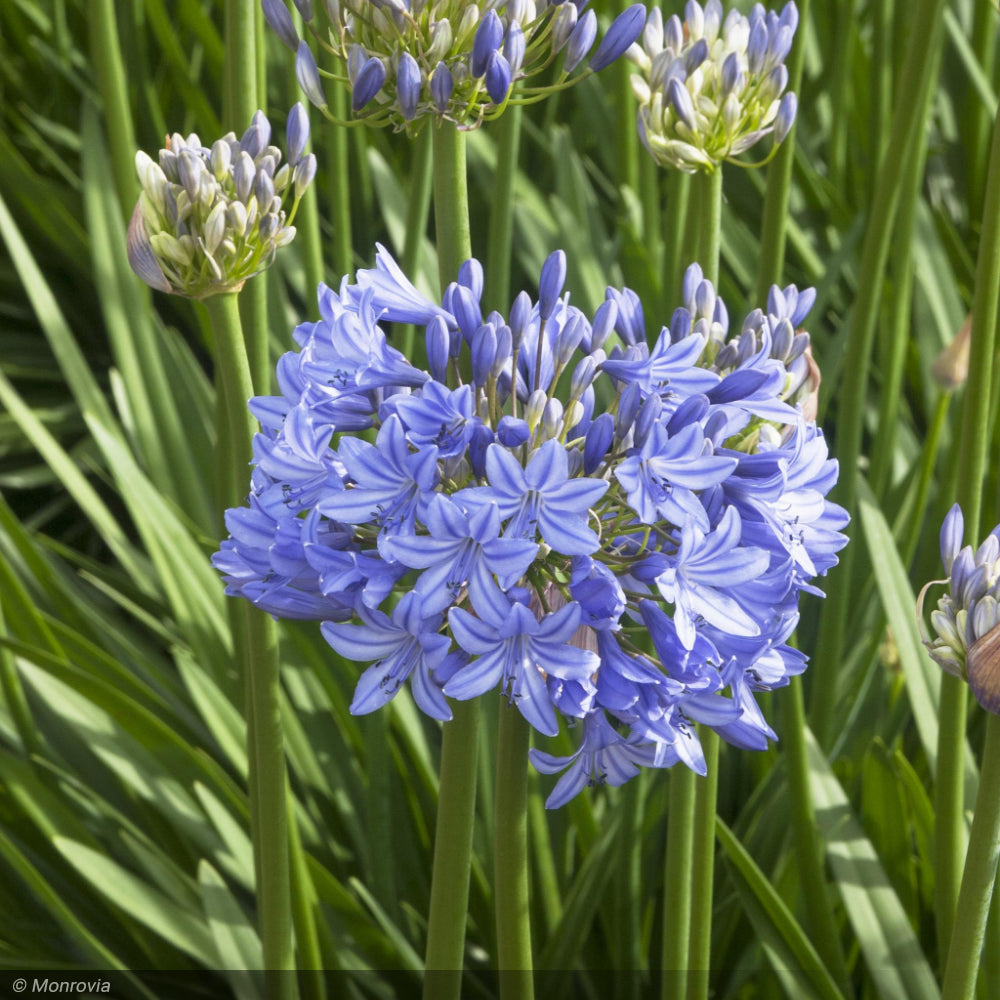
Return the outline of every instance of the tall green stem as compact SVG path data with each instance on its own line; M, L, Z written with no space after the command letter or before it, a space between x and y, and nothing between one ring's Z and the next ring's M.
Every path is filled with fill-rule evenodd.
M784 265L786 229L797 128L795 124L768 167L763 216L760 253L757 272L756 303L764 305L771 284L781 281ZM786 64L789 72L789 91L798 92L801 83L810 0L799 0L799 26L794 44Z
M244 621L245 638L244 663L252 722L247 731L252 741L247 753L251 760L251 812L256 815L254 847L258 876L258 912L265 968L275 974L268 986L268 995L287 1000L295 995L295 981L286 971L294 969L285 768L280 709L280 685L276 627L270 617L247 605ZM205 300L215 340L217 367L224 391L227 421L231 430L229 462L245 477L254 425L246 405L253 392L236 293L225 293Z
M991 714L988 719L978 795L958 902L957 914L947 959L941 1000L971 1000L974 994L986 924L989 913L1000 854L1000 717Z
M969 375L965 390L958 473L957 498L963 509L967 536L977 545L979 540L983 490L989 449L990 422L982 417L990 412L996 349L996 329L1000 291L1000 115L995 125L988 169L980 247L978 254L970 340ZM967 696L963 682L950 675L942 676L937 783L935 789L935 819L936 917L941 951L948 949L957 907L965 831L963 814L962 781ZM981 787L977 805L984 804L987 811L995 805L986 802ZM967 913L960 914L964 925L971 919ZM981 892L981 887L970 887L969 893ZM983 929L977 931L981 942Z
M888 147L893 153L885 158L876 181L860 265L857 295L849 329L846 356L849 360L838 403L837 449L841 472L837 501L851 512L855 507L870 361L883 279L899 200L904 165L909 158L926 156L916 143L933 93L943 31L943 12L947 0L920 0L912 19L910 42L898 92L911 95L913 100L901 101L896 108ZM821 619L811 702L812 728L821 744L828 742L837 698L836 685L841 666L853 580L852 575L855 546L848 546L841 555L841 565L831 583L830 594Z
M719 278L719 262L721 239L721 221L723 178L723 168L719 164L711 174L697 174L692 180L692 186L699 189L696 203L699 211L697 231L699 236L697 259L701 267L705 278L717 287Z
M458 1000L460 994L475 812L479 709L478 700L452 703L454 718L443 726L442 753L425 966L424 1000ZM459 265L471 256L466 167L465 135L446 121L433 129L433 192L440 281L442 290L457 276Z
M433 130L433 185L435 229L439 263L439 278L442 292L457 276L459 268L471 255L471 242L469 218L465 134L448 122L442 122Z
M896 244L899 248L891 263L894 279L893 299L890 310L889 335L884 346L883 375L879 407L879 432L875 439L871 464L871 486L876 495L882 497L889 486L897 435L898 415L907 352L910 342L910 327L913 281L913 250L916 215L915 209L923 174L923 165L919 157L912 157L907 161L902 182L899 234ZM925 120L918 139L918 148L923 148L927 125Z
M707 770L706 776L696 780L693 825L691 888L691 925L689 951L690 972L686 995L688 1000L706 1000L709 990L715 847L716 813L720 740L714 730L704 726L699 729Z
M402 263L404 272L415 279L419 272L422 247L426 231L431 199L432 163L432 140L429 128L425 129L412 144L413 161L412 178L406 212L406 231ZM426 367L426 345L416 339L416 326L407 324L401 338L401 349L406 357L417 367Z
M527 846L527 790L530 729L518 710L504 699L500 703L497 747L494 837L494 890L497 930L497 966L500 972L500 995L503 1000L533 1000L533 987L529 903L529 876Z
M714 868L715 813L717 789L718 736L706 727L700 733L708 767L708 777L700 781L685 767L679 764L671 772L664 899L663 978L662 1000L686 996L695 998L707 995ZM697 260L706 279L717 285L721 234L722 167L718 166L711 174L698 174L690 179L691 202L687 211L682 254L684 266Z
M661 1000L679 1000L686 995L689 958L691 898L691 860L694 831L695 786L696 775L685 766L678 764L671 770L669 794L665 869L663 935L661 961L663 972Z
M716 815L718 779L719 738L712 728L700 727L700 733L707 769L707 777L695 782L691 878L691 922L689 956L690 977L687 988L687 1000L703 1000L708 994L711 942L711 922L713 898ZM706 279L718 286L723 182L722 168L720 164L711 174L695 176L694 183L700 189L698 199L700 225L698 259Z
M350 167L349 146L351 129L330 124L325 130L328 169L330 206L329 215L332 232L330 256L334 274L338 276L350 273L353 267L352 230L352 187L350 181ZM346 118L348 111L346 90L339 86L330 88L331 113L342 121Z
M504 311L509 305L513 228L513 205L514 183L517 173L523 110L522 106L512 106L507 109L495 129L497 136L497 165L489 224L489 270L487 278L486 303L488 307Z
M664 249L663 258L662 295L663 315L670 316L678 300L684 270L692 261L683 259L686 249L684 237L689 214L693 214L690 203L691 175L674 170L668 173L666 185L667 191L665 208L663 214Z
M443 726L441 767L425 966L426 970L423 995L426 1000L458 1000L461 995L461 981L475 811L476 759L479 719L479 701L452 703L454 718Z

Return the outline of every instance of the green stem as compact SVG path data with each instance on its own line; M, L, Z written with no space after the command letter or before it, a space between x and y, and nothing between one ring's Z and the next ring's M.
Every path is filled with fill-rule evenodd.
M768 291L773 283L780 283L784 267L786 232L797 127L794 123L792 129L778 150L768 168L763 215L760 254L758 262L756 290L756 302L761 305L766 303ZM798 92L801 82L806 44L806 26L809 15L810 0L802 0L799 4L799 25L793 47L786 64L789 72L788 90Z
M682 259L686 248L684 236L689 214L693 214L690 205L691 175L674 170L668 172L666 202L663 218L664 248L662 290L663 315L668 317L679 300L683 271L692 261Z
M701 727L700 733L707 769L707 777L695 783L691 874L691 921L689 955L690 976L687 986L687 1000L704 1000L708 994L710 961L715 845L715 820L718 785L719 736L709 727ZM718 287L723 179L722 169L720 164L712 173L696 175L695 184L700 188L698 200L700 226L698 259L706 279Z
M934 789L934 908L939 951L942 960L947 953L954 925L966 845L966 829L964 815L964 752L968 705L967 687L964 681L951 675L942 673L939 700L940 721L938 737L937 774Z
M407 208L405 241L403 249L402 268L415 281L420 270L421 254L426 231L430 205L432 172L432 141L429 129L424 129L412 144L414 162L413 173ZM403 354L417 367L426 367L426 344L416 339L416 326L407 324L401 338Z
M715 847L716 813L720 740L715 731L703 725L699 730L707 769L707 776L696 780L693 828L691 882L691 923L689 953L690 974L686 994L688 1000L706 1000L709 991Z
M979 539L983 489L989 452L990 422L982 417L990 412L1000 285L1000 117L998 113L991 148L975 283L970 340L969 374L965 392L956 496L964 511L966 535L977 545ZM965 831L963 812L962 778L967 702L966 689L959 679L946 674L942 679L935 813L936 916L941 952L948 950L957 907ZM968 922L969 916L962 913L963 924Z
M693 998L707 995L707 971L709 963L717 780L718 736L708 728L701 734L709 776L701 782L685 767L678 765L671 772L667 843L662 962L663 972L662 999L689 996ZM681 253L683 267L697 260L706 279L717 285L721 231L722 169L720 165L711 173L692 176L690 186L691 202L688 208ZM703 974L689 975L689 971L702 970Z
M662 1000L678 1000L686 995L689 959L691 899L691 862L694 833L695 791L696 775L685 766L679 763L670 772L670 782L665 865L664 908L662 954L663 977L661 995Z
M224 24L227 57L223 91L224 118L239 135L249 126L254 114L260 107L262 92L259 87L263 72L258 59L257 4L249 0L226 0ZM252 381L258 392L267 393L270 382L267 312L267 285L264 279L249 283L240 298L240 311L243 323L245 349Z
M225 0L224 15L224 31L227 55L223 85L223 104L225 121L239 134L247 128L254 113L260 106L258 88L259 77L257 53L256 9L259 5L250 0Z
M329 165L328 169L330 205L330 221L332 229L332 247L330 253L334 276L348 275L353 269L352 228L352 212L349 147L351 129L331 124L326 129L327 144L326 159ZM331 88L330 97L331 113L339 119L344 120L347 114L347 100L345 88L339 86Z
M705 278L718 288L720 247L721 241L721 220L723 177L722 165L717 165L711 174L695 174L692 186L699 189L696 203L698 208L698 249L697 258Z
M616 957L618 968L630 970L621 995L622 1000L640 1000L643 994L643 978L640 974L647 966L643 937L642 908L635 901L642 898L642 852L634 847L642 842L643 819L645 798L644 782L648 775L641 773L626 783L621 792L620 807L624 812L619 840L624 849L618 852L619 868L615 882L614 908L612 912L615 926L619 928L619 951Z
M669 255L665 253L664 233L659 223L663 216L661 184L662 172L658 164L649 155L645 155L639 160L637 172L639 188L637 192L642 206L644 223L641 238L648 256L650 273L661 277L665 274L664 261ZM665 290L660 288L661 298Z
M465 133L459 131L451 122L443 122L433 128L433 186L436 242L438 251L440 284L442 292L457 276L461 264L471 257L471 240L469 223Z
M942 1000L970 1000L974 994L983 941L1000 855L1000 717L991 714L988 719L978 795L958 902L957 914L947 960L942 991Z
M112 169L121 209L126 219L131 213L139 191L134 164L136 144L114 7L114 0L95 0L90 9L91 43L91 64L94 68L102 100Z
M247 605L244 623L245 634L244 667L251 710L248 724L251 810L256 816L255 859L260 876L258 886L258 912L265 967L276 975L268 987L270 996L289 999L296 994L294 979L283 972L294 969L285 770L280 707L280 685L276 625L270 617ZM229 462L245 478L255 423L245 404L254 393L235 293L226 293L204 300L214 335L218 373L224 390L227 422L231 430Z
M981 214L983 206L982 198L986 185L984 173L990 139L991 116L974 84L970 80L964 110L960 118L960 125L966 125L967 137L965 143L968 178L967 188L970 214L974 219ZM982 68L988 79L993 79L998 44L997 33L997 14L995 6L989 3L978 3L973 5L973 20L970 41Z
M475 811L476 767L479 714L479 702L473 701L452 703L454 718L443 726L441 767L425 966L424 1000L458 1000L461 995L461 981Z
M459 1000L461 991L466 915L468 902L476 797L476 765L478 744L479 704L475 701L453 703L454 719L443 726L441 767L433 865L423 996L427 1000ZM446 121L435 127L433 134L433 190L441 291L457 276L459 266L471 256L466 167L465 134Z
M501 699L497 741L494 840L494 891L497 931L497 967L500 972L500 995L503 1000L530 1000L534 997L529 904L529 876L527 846L527 786L530 728L517 709L505 699Z
M870 361L882 286L906 162L912 157L926 157L916 144L933 95L943 33L943 11L947 0L920 0L912 19L911 38L898 92L914 96L897 104L888 146L893 154L885 158L876 181L859 270L859 282L845 353L850 362L838 403L837 448L841 472L837 501L851 513L855 508ZM855 546L848 546L841 555L841 564L831 584L829 598L821 618L811 703L812 729L822 746L829 740L837 697L836 685L843 652L853 582L852 577Z
M895 280L891 309L890 336L885 338L882 388L879 407L878 433L875 438L871 463L870 485L880 499L889 488L897 435L898 417L907 352L911 341L910 328L913 280L913 249L916 212L923 172L921 158L913 157L907 161L903 177L898 238L895 242L898 249L891 264ZM925 121L918 140L918 148L923 148L927 125Z
M522 107L514 106L507 109L495 129L497 137L497 167L490 213L487 286L485 303L487 307L505 311L509 305L513 228L514 184L517 173L523 111Z

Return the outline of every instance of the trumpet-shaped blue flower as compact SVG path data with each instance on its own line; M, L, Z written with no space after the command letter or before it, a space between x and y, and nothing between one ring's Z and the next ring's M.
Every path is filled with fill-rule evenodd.
M601 545L597 534L587 526L589 510L606 492L609 484L604 479L570 478L566 448L556 440L545 442L523 467L509 450L499 445L491 445L487 451L485 470L490 487L469 489L461 495L470 502L494 502L501 516L508 522L505 534L509 537L534 539L537 531L554 551L569 555L587 555Z
M359 625L324 622L321 627L324 638L341 655L353 660L376 661L364 671L358 683L351 706L352 714L366 714L384 706L394 697L403 683L411 676L414 698L420 708L431 717L444 721L451 719L452 714L439 684L434 681L433 672L442 668L451 648L451 640L438 632L440 615L427 615L419 595L412 593L403 596L390 617L382 612L358 608Z
M458 608L449 611L449 624L456 643L473 657L444 684L444 693L459 700L474 698L499 686L530 724L541 733L553 736L559 731L555 710L546 685L547 678L581 682L585 690L594 691L589 679L600 663L597 653L569 644L580 622L580 606L570 603L539 621L529 607L515 601L506 610L499 606L488 607L480 618Z

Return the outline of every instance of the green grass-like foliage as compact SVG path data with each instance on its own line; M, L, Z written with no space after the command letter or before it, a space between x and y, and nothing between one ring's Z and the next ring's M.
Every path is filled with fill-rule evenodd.
M6 0L0 10L0 288L0 969L208 970L206 995L257 996L261 984L238 971L261 968L254 904L242 691L221 584L208 562L221 530L214 460L215 394L208 334L191 303L151 295L127 269L123 223L132 207L94 7L113 11L136 144L154 151L168 131L220 134L223 81L222 4L205 1ZM936 527L955 494L960 389L944 390L931 377L932 360L955 336L970 309L996 84L997 11L983 1L955 0L946 15L938 86L922 134L911 195L902 189L879 301L871 375L864 395L862 465L850 581L829 579L850 593L842 657L805 675L807 723L820 713L819 739L807 734L808 771L832 941L813 927L789 818L789 771L782 743L761 755L722 751L711 983L717 997L934 998L944 957L934 930L932 842L940 676L921 649L911 607L920 582L938 575ZM313 914L327 980L303 980L305 996L404 996L419 990L437 790L439 731L401 694L380 717L356 719L347 711L358 667L339 660L309 626L280 626L287 758L304 868L292 875L296 893ZM910 25L909 5L885 0L814 4L801 31L805 52L782 283L819 287L809 324L822 373L821 416L836 455L841 391L857 367L845 352L874 190L887 148ZM679 204L674 183L648 163L631 130L633 114L622 65L525 112L513 220L512 289L527 285L555 246L567 250L574 303L590 313L609 284L630 284L645 300L649 326L667 322L680 291L662 280ZM658 991L668 779L648 774L622 790L596 790L547 815L541 779L529 782L532 928L540 996L641 997ZM371 264L376 238L403 256L418 152L402 135L350 130L347 175L325 170L325 127L316 120L318 233L326 281L339 284L327 220L341 184L349 190L355 263ZM726 168L720 287L735 317L756 286L765 173ZM467 943L468 996L492 995L491 762L482 768ZM316 314L305 239L283 254L267 279L272 354L288 349L293 325ZM473 253L484 254L497 159L496 133L488 125L468 142ZM286 52L268 35L268 112L279 121L298 95ZM1000 995L1000 925L990 923L979 986L983 997ZM972 713L963 789L973 806L983 721ZM417 234L415 272L430 290L438 270L429 234ZM798 643L813 653L823 602L805 601ZM984 483L984 524L997 521L997 462ZM496 710L484 712L482 760L492 762ZM791 720L785 691L769 705L780 735ZM137 974L127 982L131 996L154 995ZM996 456L996 406L984 414Z

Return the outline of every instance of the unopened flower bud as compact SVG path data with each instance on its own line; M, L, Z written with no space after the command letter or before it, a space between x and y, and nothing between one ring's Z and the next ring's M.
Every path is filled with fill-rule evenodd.
M473 76L478 78L485 75L489 64L491 55L499 49L503 40L503 26L495 10L490 9L480 22L475 34L470 62L470 70Z
M646 9L643 4L634 4L617 16L602 39L600 44L589 64L591 71L597 72L614 62L635 42L641 33L646 19Z
M327 107L327 103L315 59L307 43L303 40L299 44L296 55L295 68L296 78L303 92L314 106L323 109Z
M367 61L358 74L352 94L352 110L357 113L368 104L380 90L384 83L386 75L385 68L380 59L373 57Z
M419 101L421 86L421 75L419 66L411 54L403 51L400 58L396 73L397 94L400 108L404 118L408 121L412 120L416 114Z
M292 21L291 16L283 0L262 0L261 4L265 21L287 48L296 53L299 43L299 37Z

